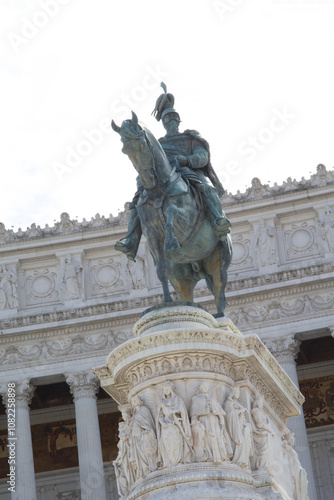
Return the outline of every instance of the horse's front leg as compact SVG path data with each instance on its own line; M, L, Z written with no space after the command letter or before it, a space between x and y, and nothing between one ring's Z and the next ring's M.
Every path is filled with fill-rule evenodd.
M165 212L167 217L165 228L165 232L166 234L165 238L164 251L167 256L178 249L180 245L175 235L174 230L174 217L178 210L176 206L172 204L172 205L168 206Z

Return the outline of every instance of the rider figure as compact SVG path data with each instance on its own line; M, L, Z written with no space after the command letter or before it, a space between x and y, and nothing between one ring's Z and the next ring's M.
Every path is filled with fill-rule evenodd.
M182 133L179 132L180 117L174 108L174 96L168 92L163 82L161 85L165 92L158 99L153 113L158 121L162 120L166 133L159 141L171 165L193 186L201 192L201 198L204 210L212 224L219 239L224 240L230 231L230 223L223 213L219 197L224 194L224 190L212 167L210 160L210 151L208 143L194 130L187 130ZM127 236L115 244L115 249L125 253L129 260L134 260L137 252L142 232L136 206L142 187L137 179L138 189L130 206L130 215ZM208 183L207 178L209 178L214 187Z

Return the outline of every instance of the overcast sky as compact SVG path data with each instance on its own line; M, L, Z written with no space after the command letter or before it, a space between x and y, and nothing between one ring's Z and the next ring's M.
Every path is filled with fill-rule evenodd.
M315 172L318 163L324 163L328 169L333 168L334 73L333 68L334 31L334 0L30 0L1 0L0 4L1 174L0 219L6 226L25 229L34 222L43 226L59 219L60 212L67 211L72 218L89 219L98 212L102 215L117 214L132 197L135 190L135 170L126 156L122 154L119 138L110 128L111 117L119 124L134 110L140 119L158 138L164 134L163 126L150 115L162 90L159 86L162 79L176 98L175 106L181 115L182 127L196 129L210 143L213 166L227 189L233 192L244 191L254 177L259 177L263 183L280 183L290 176L299 180Z

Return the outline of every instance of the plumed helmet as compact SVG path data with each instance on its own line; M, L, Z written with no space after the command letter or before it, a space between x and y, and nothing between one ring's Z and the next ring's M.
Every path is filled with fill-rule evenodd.
M155 117L157 121L159 121L165 116L169 113L174 113L178 114L173 108L175 100L173 94L169 93L167 93L167 88L166 84L162 81L161 86L165 92L161 95L160 95L156 102L155 108L152 113Z

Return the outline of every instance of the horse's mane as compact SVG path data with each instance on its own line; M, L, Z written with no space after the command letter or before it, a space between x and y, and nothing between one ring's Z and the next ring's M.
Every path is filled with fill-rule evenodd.
M153 157L154 159L154 170L156 175L158 175L156 169L157 164L161 163L161 161L165 162L169 164L169 161L160 143L148 129L144 126L140 127L143 129L145 135ZM169 178L169 174L166 172L164 168L159 168L159 176L160 180L164 183L168 182Z

